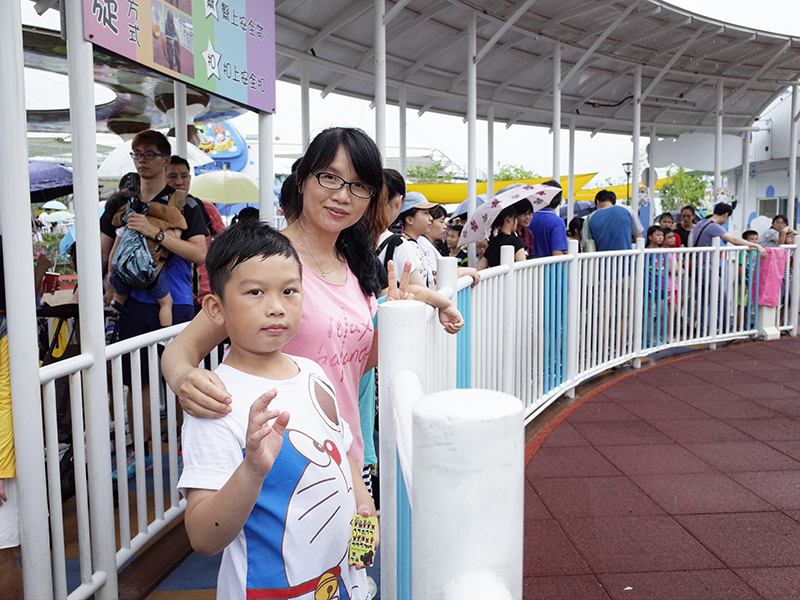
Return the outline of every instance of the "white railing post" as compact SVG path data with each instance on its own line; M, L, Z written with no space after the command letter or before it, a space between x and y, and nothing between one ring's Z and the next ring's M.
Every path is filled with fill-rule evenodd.
M83 380L91 528L92 569L107 575L104 585L94 594L99 600L118 598L114 532L115 527L109 444L109 409L105 355L105 324L103 319L101 266L97 258L100 247L100 234L97 223L96 119L94 101L93 47L83 36L82 2L64 2L66 12L70 113L76 211L77 261L79 265L81 351L95 356L94 364L83 372ZM72 443L82 443L79 438ZM75 468L83 468L76 463Z
M712 239L713 251L710 258L709 268L710 270L710 296L709 319L708 325L710 338L709 349L716 349L716 341L718 329L719 311L720 283L720 246L721 238L716 237ZM723 311L723 319L725 312Z
M5 3L4 17L0 22L0 39L3 45L3 59L0 63L0 127L4 136L4 143L0 145L0 162L3 166L3 175L0 179L0 228L3 238L8 334L10 374L18 488L20 532L24 588L28 598L53 598L53 583L51 568L50 537L46 521L48 510L44 458L43 412L38 372L38 355L31 234L30 227L29 185L27 169L25 96L23 69L24 65L20 2Z
M575 382L577 375L577 359L580 321L579 316L579 264L578 260L579 244L578 240L569 240L569 253L573 258L568 264L567 314L566 359L566 380L570 383ZM566 392L568 398L575 398L575 387L571 386Z
M524 470L524 432L522 403L517 398L499 392L472 389L440 392L426 397L413 407L413 472L413 597L426 599L503 600L522 597L522 585Z
M800 311L800 252L797 250L800 249L800 241L796 241L795 247L792 251L793 256L792 267L791 295L790 304L790 321L791 327L788 334L793 337L797 336L798 330L798 314Z
M437 267L437 289L446 293L451 300L454 306L457 306L458 280L458 259L454 257L439 257ZM447 335L444 342L446 350L446 372L445 376L446 388L455 388L457 383L457 339L456 335ZM462 315L466 320L470 315Z
M634 337L633 341L634 351L633 368L637 369L641 367L641 362L644 310L645 263L645 255L644 251L645 243L643 238L636 238L636 249L638 252L635 256L635 274L632 282L629 276L625 278L634 286L633 327L633 333Z
M390 395L393 380L400 371L408 370L422 376L426 361L425 343L426 313L425 306L417 301L394 301L382 304L379 310L379 424L380 434L379 457L381 513L381 597L398 599L398 572L402 570L409 571L411 564L403 564L404 556L398 556L398 543L402 541L398 529L398 481L402 476L398 469L393 415L394 411Z
M502 321L502 335L501 339L506 341L501 349L495 356L502 361L501 371L502 375L502 391L509 394L513 393L514 389L516 356L516 346L512 341L518 335L526 335L526 333L517 331L515 316L516 296L516 275L514 269L515 251L513 246L501 246L501 265L508 266L508 272L503 276Z

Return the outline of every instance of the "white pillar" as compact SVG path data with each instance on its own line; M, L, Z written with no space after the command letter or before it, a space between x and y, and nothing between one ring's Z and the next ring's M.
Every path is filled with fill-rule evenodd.
M575 118L571 116L569 127L569 153L568 176L568 199L567 226L571 222L574 216L575 188L575 129L576 125Z
M522 597L523 531L524 511L524 433L522 405L519 399L496 391L471 389L445 391L427 396L413 407L413 463L414 467L413 502L413 597L426 599L509 600Z
M476 56L477 52L476 43L476 19L474 11L469 10L467 16L467 40L468 44L467 69L467 90L468 94L467 105L468 139L468 215L470 216L474 213L476 206L476 159L477 153L476 130L477 108L477 71ZM468 250L470 267L476 266L474 244L470 244Z
M309 86L309 79L307 69L307 65L304 61L301 66L301 147L304 154L310 142L310 109Z
M502 294L502 335L500 339L511 341L521 332L517 329L516 318L517 301L516 286L516 276L514 271L515 251L513 246L507 245L501 247L500 264L508 267L507 273L503 275ZM509 394L514 394L515 370L515 343L506 343L499 349L503 354L502 367L502 391Z
M83 16L80 2L66 2L67 44L69 90L76 228L81 345L81 353L94 356L93 366L83 371L83 397L85 417L87 459L93 569L107 574L106 583L94 594L97 599L110 599L118 597L116 571L116 546L114 536L109 534L115 527L113 505L108 427L110 422L105 354L105 321L103 315L102 267L98 258L100 251L97 205L98 199L96 121L94 101L94 69L92 45L83 38Z
M375 31L374 48L374 83L375 87L374 94L374 100L376 123L376 143L385 162L386 158L386 34L384 22L385 6L385 0L374 0Z
M795 228L796 214L796 186L797 164L797 149L798 143L797 122L796 118L797 114L797 83L792 88L790 131L789 178L789 190L787 204L787 219L790 227Z
M655 210L655 188L658 178L656 170L651 164L651 157L648 157L647 166L648 181L647 183L650 208L649 220L651 224L660 214L664 212L664 208L659 201L659 214L654 214ZM657 142L656 130L654 125L650 128L649 145L651 154Z
M401 87L399 90L399 151L399 171L405 180L407 174L407 91L405 87Z
M273 114L266 112L258 112L259 164L259 208L260 220L274 226L276 225L275 218L273 185L274 179L274 151Z
M30 219L25 100L23 69L24 64L20 2L8 2L0 23L0 37L3 41L3 59L0 64L0 125L5 141L0 147L0 161L5 173L0 179L0 227L3 237L5 282L15 282L6 288L6 298L15 445L16 449L17 484L19 489L19 517L24 588L28 598L52 598L53 593L50 563L50 538L46 521L48 510L43 451L42 407L39 382L33 261L29 258L33 252Z
M635 248L638 253L635 257L635 276L633 281L634 289L634 313L633 334L634 338L633 342L634 350L633 368L637 369L641 367L641 362L643 326L643 313L644 299L643 294L645 279L645 256L644 251L645 243L642 238L636 238Z
M176 81L173 83L174 103L174 121L176 144L176 148L173 148L173 153L185 158L188 157L187 144L187 108L186 85L181 82Z
M641 65L636 65L634 72L634 101L633 124L633 147L632 170L632 176L630 192L631 195L630 202L631 207L635 215L638 214L638 189L640 181L640 171L639 162L640 148L641 126L641 99L642 91L641 80L642 70Z
M750 177L749 173L750 169L750 150L751 130L746 130L743 134L743 152L742 197L740 203L741 207L740 211L741 231L744 231L748 229L747 221L749 208L749 183Z
M390 390L399 372L409 370L421 376L425 371L426 352L422 351L419 342L425 336L425 307L421 302L404 300L382 304L379 310L379 326L381 333L378 340L379 348L379 398L381 409L379 413L380 429L379 455L381 511L381 598L398 598L398 569L407 570L411 565L398 565L397 497L398 481L403 476L398 468L393 405Z
M720 77L717 82L716 91L716 110L715 133L714 170L714 181L713 202L716 203L716 198L718 191L722 188L721 171L722 143L723 105L723 98L724 90L723 81Z
M566 340L567 348L566 375L567 381L571 383L576 380L578 367L578 354L580 319L579 299L580 279L579 266L577 258L579 253L579 242L575 240L568 240L569 254L574 258L567 266L568 272L567 305L567 335ZM565 395L570 398L575 398L575 387L570 387Z
M561 47L559 41L554 44L553 63L553 116L552 121L553 143L553 160L552 176L554 180L559 181L560 179L561 113Z
M487 190L487 198L490 198L494 196L494 105L490 104L487 111Z

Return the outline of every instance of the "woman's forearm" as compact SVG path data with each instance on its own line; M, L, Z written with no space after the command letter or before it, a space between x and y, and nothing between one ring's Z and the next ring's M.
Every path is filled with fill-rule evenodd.
M216 325L201 311L167 347L164 352L161 363L164 376L171 389L177 393L187 373L196 367L204 357L226 338L227 333L223 327Z

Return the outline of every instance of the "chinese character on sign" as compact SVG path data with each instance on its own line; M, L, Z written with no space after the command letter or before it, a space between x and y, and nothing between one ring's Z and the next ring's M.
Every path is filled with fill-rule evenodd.
M222 6L222 10L223 20L230 22L230 6L226 3L223 2L221 6Z
M92 8L92 12L96 17L99 24L106 28L110 29L114 34L118 34L119 31L115 23L118 19L117 11L118 9L118 5L117 0L93 0Z
M141 45L139 41L138 35L140 30L140 26L136 23L128 23L129 35L129 39L128 41L136 43L137 47L141 49Z
M128 8L128 12L127 16L130 17L133 13L134 17L134 21L138 23L138 11L139 5L137 0L128 0L129 7ZM138 35L137 37L137 46L138 44Z
M256 36L259 40L263 40L264 38L264 30L262 26L263 25L258 24L256 30Z

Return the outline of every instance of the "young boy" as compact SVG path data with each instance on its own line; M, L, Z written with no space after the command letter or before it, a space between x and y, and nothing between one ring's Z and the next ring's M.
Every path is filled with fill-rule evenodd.
M211 291L203 300L203 309L213 322L226 327L231 344L229 353L216 372L232 395L232 412L220 419L185 418L182 435L184 468L178 487L187 498L185 525L194 550L210 556L224 549L218 580L217 598L319 598L369 600L366 572L347 563L352 515L373 516L377 513L355 462L347 453L353 435L338 413L333 388L320 367L311 360L282 354L281 348L299 329L303 303L300 262L288 239L267 225L230 227L212 242L206 259Z

